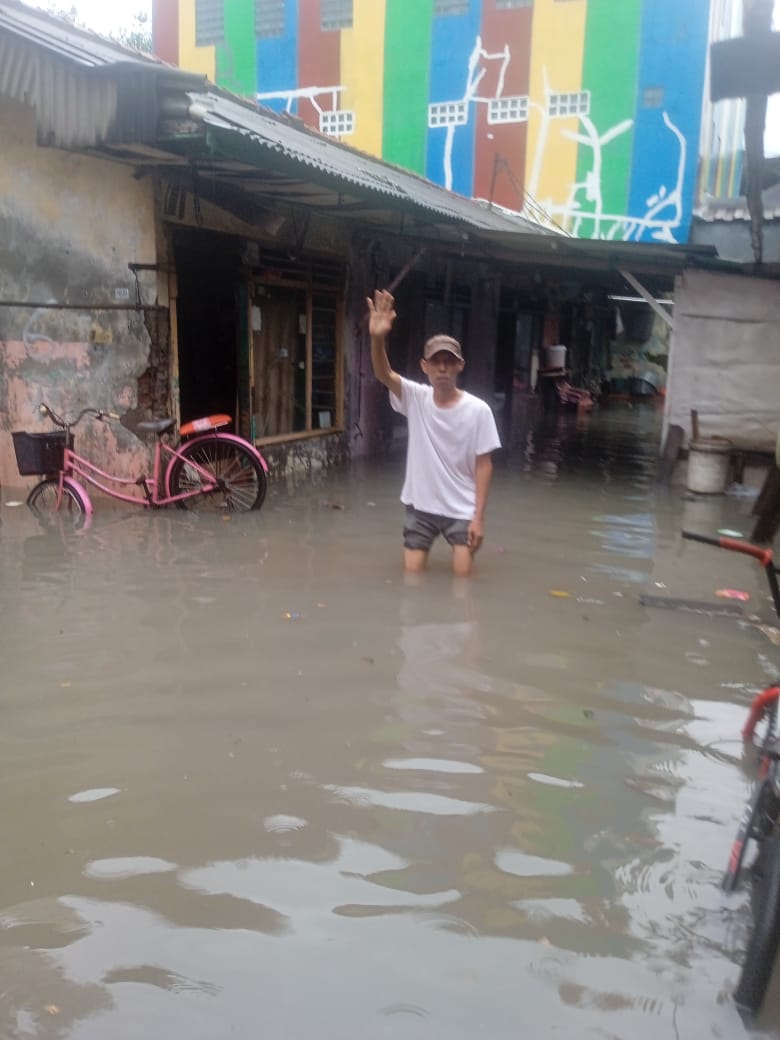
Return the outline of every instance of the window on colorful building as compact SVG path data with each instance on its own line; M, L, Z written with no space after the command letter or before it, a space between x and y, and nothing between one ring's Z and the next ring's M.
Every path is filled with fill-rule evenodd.
M469 7L469 0L434 0L434 15L449 15L464 14L468 13Z
M590 91L584 91L576 93L570 93L552 94L549 99L548 114L552 117L561 117L575 115L588 115L590 106Z
M663 107L665 94L663 86L652 86L644 89L642 101L644 108L659 108Z
M428 128L434 128L444 126L451 126L464 125L468 122L467 104L464 100L455 102L430 103L428 111Z
M497 10L504 10L525 7L529 7L533 6L533 0L495 0Z
M269 38L283 36L285 26L285 0L255 0L255 30L257 38Z
M493 124L526 122L528 118L528 96L510 96L491 99L488 106L488 123Z
M353 24L353 0L321 0L321 30L326 31L331 31L351 28Z
M351 134L354 130L354 112L349 110L337 110L337 111L320 112L320 131L330 136L338 137Z
M224 41L224 11L223 0L195 0L195 46L207 46L216 44Z

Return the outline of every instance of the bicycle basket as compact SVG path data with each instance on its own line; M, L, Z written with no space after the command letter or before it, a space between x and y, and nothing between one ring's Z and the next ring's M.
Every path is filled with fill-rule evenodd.
M65 431L53 431L42 433L31 433L16 431L11 434L16 455L18 471L21 476L54 474L63 468L65 444L72 449L73 445L73 434Z

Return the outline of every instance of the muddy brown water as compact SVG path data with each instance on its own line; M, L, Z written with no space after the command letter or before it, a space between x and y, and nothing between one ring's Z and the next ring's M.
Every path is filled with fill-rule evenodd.
M0 861L0 1038L328 1038L689 1038L749 1036L730 1000L748 921L747 896L724 897L719 881L752 773L738 737L750 696L778 667L779 649L750 621L640 605L640 594L723 604L717 588L749 591L745 610L774 621L761 571L748 559L681 542L679 528L750 530L752 499L731 495L695 499L654 487L659 417L654 410L622 408L529 431L497 467L484 548L473 581L453 582L443 546L433 551L430 571L414 584L400 574L400 458L274 487L261 513L229 519L99 505L89 531L43 530L7 487L0 515L2 842ZM780 998L770 992L760 1035L780 1036Z

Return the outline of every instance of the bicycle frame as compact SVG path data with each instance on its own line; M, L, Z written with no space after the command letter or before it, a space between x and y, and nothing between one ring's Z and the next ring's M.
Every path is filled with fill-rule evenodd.
M761 1008L780 944L780 711L780 681L775 681L754 697L742 733L743 741L753 743L756 727L761 719L768 717L767 730L758 746L759 762L758 777L743 811L737 833L731 847L727 869L723 879L723 889L732 893L740 883L748 844L752 841L758 849L755 859L749 870L752 882L751 903L753 926L742 963L740 977L733 995L736 1005L745 1020L750 1023ZM780 617L780 592L772 548L761 548L750 543L726 537L714 538L682 530L682 537L751 556L762 565L769 585L776 614Z
M151 477L125 478L104 471L70 448L65 448L63 469L59 472L58 509L60 505L63 485L67 483L73 484L87 505L88 513L92 513L93 509L87 490L75 477L79 478L114 499L136 505L155 508L169 505L213 491L218 487L213 475L189 458L185 459L187 466L197 471L204 481L204 485L197 489L176 495L160 494L163 454L170 456L165 471L165 489L169 488L170 472L176 460L184 458L180 450L184 445L174 448L162 442L158 436L155 443L153 472ZM237 436L213 430L207 435L186 441L187 447L215 437L226 442L236 443L253 451L263 468L267 473L267 464L261 455L247 442ZM115 487L107 486L103 481L123 487L137 486L143 490L143 496L122 493Z

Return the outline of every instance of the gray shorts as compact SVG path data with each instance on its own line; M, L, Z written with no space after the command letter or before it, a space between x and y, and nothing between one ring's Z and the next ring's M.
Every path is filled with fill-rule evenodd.
M406 549L428 551L437 536L441 534L451 546L468 544L468 529L470 521L463 519L454 519L417 510L408 504L405 508L405 518L403 534L403 544Z

